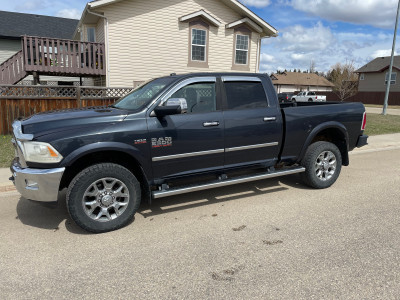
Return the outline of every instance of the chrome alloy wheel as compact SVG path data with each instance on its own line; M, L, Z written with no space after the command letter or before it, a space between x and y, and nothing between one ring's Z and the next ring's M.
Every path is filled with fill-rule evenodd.
M127 208L129 201L129 191L126 185L120 180L113 178L102 178L92 183L86 190L83 196L82 202L85 213L93 220L101 222L107 222L118 218Z
M336 167L337 167L337 163L335 155L330 151L323 151L317 158L315 162L315 172L317 177L322 181L326 181L332 178L332 177L335 173Z

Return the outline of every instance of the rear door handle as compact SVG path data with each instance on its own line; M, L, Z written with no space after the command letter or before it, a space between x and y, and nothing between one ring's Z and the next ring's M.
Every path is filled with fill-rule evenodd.
M214 121L212 122L204 122L203 125L205 127L219 126L219 122L218 121Z
M263 121L264 119L264 122L267 122L276 121L276 117L264 117Z

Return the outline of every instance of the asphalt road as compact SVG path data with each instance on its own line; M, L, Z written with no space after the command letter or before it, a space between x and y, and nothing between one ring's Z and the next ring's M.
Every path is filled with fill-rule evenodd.
M312 190L302 185L296 176L262 181L157 200L151 207L143 206L131 225L118 231L99 235L87 234L79 229L69 218L64 205L51 208L22 199L14 192L0 193L0 299L7 299L146 299L400 299L400 293L400 149L376 152L362 153L351 156L351 165L343 169L338 182L331 188L324 190Z

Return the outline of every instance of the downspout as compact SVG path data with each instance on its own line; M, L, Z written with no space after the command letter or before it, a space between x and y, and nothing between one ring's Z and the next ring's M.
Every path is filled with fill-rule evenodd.
M262 39L260 35L257 40L257 56L255 69L255 73L259 73L261 57L260 58L261 39Z
M88 9L87 10L88 13L99 17L104 19L105 21L105 36L106 54L106 86L109 87L110 85L110 80L109 76L110 72L109 61L109 44L108 37L109 39L108 28L108 18L103 15L96 13L93 12Z

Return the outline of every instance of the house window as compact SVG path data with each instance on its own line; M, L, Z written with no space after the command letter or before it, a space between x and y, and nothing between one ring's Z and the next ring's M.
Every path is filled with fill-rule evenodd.
M88 27L87 30L87 41L90 42L96 42L95 28L93 27Z
M192 30L191 47L191 59L194 61L198 61L205 62L206 60L206 49L207 31L205 30L193 28Z
M235 59L235 64L246 65L248 64L248 60L249 40L249 36L247 35L243 35L237 34L236 37Z
M197 68L208 68L209 46L209 34L210 36L209 28L209 24L200 19L195 19L189 23L189 32L188 55L188 67Z
M360 80L364 80L365 76L364 72L363 74L362 72L360 75Z
M394 71L391 75L391 79L390 84L392 85L396 84L397 73L395 72ZM387 85L389 75L388 71L385 75L385 85Z
M234 29L233 42L232 66L232 70L243 71L250 71L251 44L251 40L252 32L247 26L242 26Z

